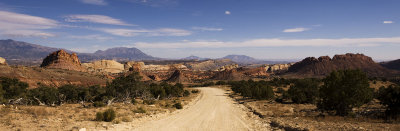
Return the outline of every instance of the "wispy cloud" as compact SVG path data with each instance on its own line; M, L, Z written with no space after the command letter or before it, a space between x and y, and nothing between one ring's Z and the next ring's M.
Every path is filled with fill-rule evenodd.
M110 40L114 38L100 35L85 35L81 36L71 35L73 36L69 36L69 38L76 39L92 40L103 41Z
M391 24L395 22L392 21L383 21L383 24Z
M148 43L144 42L133 43L134 46L140 48L232 48L255 47L298 47L305 46L314 47L318 46L337 47L356 47L373 46L377 46L389 43L392 44L400 44L400 37L390 37L386 38L352 38L330 39L277 39L279 38L271 39L255 39L244 41L239 42L219 41L191 41L169 42Z
M0 33L3 35L11 36L16 37L48 37L55 36L54 34L47 32L43 31L46 29L50 29L55 28L59 26L58 22L54 20L36 16L32 16L30 15L11 12L5 11L0 11Z
M301 28L295 28L287 29L283 30L283 32L288 33L299 32L303 32L309 30L309 28L305 28L299 27Z
M207 31L223 31L223 29L221 28L205 27L192 27L193 30Z
M107 5L108 3L104 0L80 0L82 3L96 5Z
M129 37L136 36L176 36L185 36L193 34L189 31L180 29L168 28L162 28L153 30L141 29L121 29L103 28L98 28L94 30L97 30L114 35L119 36Z
M230 15L232 13L229 11L225 11L226 16L227 15Z
M157 7L173 7L179 5L179 0L123 0L125 1L137 4L148 5L146 6Z
M76 15L71 15L65 16L65 21L70 22L87 22L96 23L105 24L116 25L131 26L135 26L132 24L130 24L123 21L119 19L113 18L108 16L100 15L86 15L78 14Z

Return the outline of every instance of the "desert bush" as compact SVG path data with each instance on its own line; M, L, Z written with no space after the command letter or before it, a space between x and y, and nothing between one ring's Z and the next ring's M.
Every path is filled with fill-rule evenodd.
M137 104L137 102L135 98L132 98L131 100L131 104L135 104L133 105Z
M274 98L274 93L272 87L267 84L264 84L267 82L263 81L256 82L252 80L245 81L243 80L244 81L230 82L231 88L235 93L240 93L242 96L247 97L258 99L270 99Z
M39 87L34 89L28 90L28 96L30 99L34 99L33 104L40 104L39 102L39 101L42 102L42 103L47 105L51 105L55 104L59 102L59 94L57 89L52 87L44 86L43 85ZM40 100L38 101L36 99Z
M185 90L183 94L183 96L187 97L188 95L189 97L190 93L188 90Z
M192 90L191 93L195 93L193 94L198 93L199 93L199 90Z
M134 72L126 76L122 76L115 79L110 83L107 83L106 90L106 92L108 96L123 100L125 100L134 97L140 97L145 93L146 89L146 88L145 84L141 81L142 77L140 76L138 72Z
M101 101L97 101L93 103L93 106L96 107L103 107L107 105L103 102Z
M176 103L172 106L175 107L177 109L182 109L183 107L181 103L179 102L177 103Z
M167 97L167 94L164 88L162 88L164 87L159 85L152 83L154 84L151 84L149 89L151 94L156 98L163 99Z
M114 120L116 116L116 112L112 109L107 109L106 111L102 112L97 112L96 115L96 119L97 121L101 121L110 122Z
M288 94L291 100L295 103L301 104L308 103L312 103L310 104L316 103L319 95L319 82L313 79L302 79L297 81L289 88L288 93Z
M3 98L6 99L13 99L25 97L27 90L27 89L29 85L27 83L19 81L18 79L2 77L0 79L0 84L2 88L2 89L5 93L3 94Z
M97 112L96 115L96 119L94 120L99 121L103 121L104 119L103 113L101 112Z
M366 74L360 70L342 70L338 71L334 71L329 75L323 79L324 85L320 89L320 96L321 100L317 106L319 110L326 111L336 111L336 115L344 116L350 113L354 107L359 107L364 104L370 102L373 98L373 89L369 88L369 84L368 79Z
M148 100L143 100L143 104L151 105L155 104L155 100L151 100L147 99Z
M128 116L125 116L120 119L124 122L132 122L134 120L132 118Z
M146 110L142 107L140 107L134 110L132 111L135 113L146 113Z
M397 119L400 114L400 86L398 85L391 85L387 88L381 87L378 91L378 95L377 99L379 99L381 103L382 104L386 106L386 112L385 110L386 118L389 119L393 119L397 120Z
M207 83L203 83L202 86L203 87L214 86L216 84L213 82L205 82Z
M218 81L214 84L217 85L225 85L228 84L224 81Z

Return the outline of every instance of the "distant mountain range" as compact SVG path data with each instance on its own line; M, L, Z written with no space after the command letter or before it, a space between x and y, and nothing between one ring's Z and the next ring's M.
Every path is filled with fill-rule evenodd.
M231 59L233 61L242 65L259 64L274 64L285 63L289 63L289 61L274 61L262 60L256 59L252 57L244 55L228 55L222 58L223 59Z
M11 40L9 39L7 40L0 40L0 56L6 59L8 64L14 65L18 64L25 65L40 65L43 59L44 58L51 53L60 49L61 48L55 48L38 45L25 42ZM102 50L97 51L94 53L77 53L79 58L82 62L86 62L95 60L108 59L113 59L118 61L139 60L150 60L161 59L159 58L153 57L144 53L136 48L131 48L120 47L116 48L113 48L102 51ZM72 52L74 51L65 50L68 52Z

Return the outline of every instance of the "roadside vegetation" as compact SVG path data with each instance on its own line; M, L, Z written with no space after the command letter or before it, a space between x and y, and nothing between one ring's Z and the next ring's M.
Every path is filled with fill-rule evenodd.
M400 113L400 86L396 84L391 85L387 87L381 87L378 91L370 87L370 81L365 73L360 70L340 70L338 71L334 71L322 79L311 78L299 79L291 79L275 78L269 81L255 81L251 80L245 81L231 81L226 83L231 87L233 92L244 97L244 98L262 100L274 100L279 103L286 104L310 104L315 105L317 109L321 114L325 113L338 116L355 116L353 108L359 108L364 105L371 103L374 99L379 101L385 110L384 116L385 120L397 120ZM275 87L274 92L272 87Z

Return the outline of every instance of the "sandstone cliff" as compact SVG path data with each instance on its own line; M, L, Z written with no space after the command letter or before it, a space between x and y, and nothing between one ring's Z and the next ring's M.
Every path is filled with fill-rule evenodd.
M89 63L84 63L82 64L88 71L93 72L99 72L116 73L120 73L124 71L124 65L113 60L99 60L101 61L96 61Z
M81 65L80 61L75 53L71 54L70 54L63 50L59 50L48 55L43 61L40 67L49 68L53 68L70 70L81 71L85 71L87 70L83 67Z

